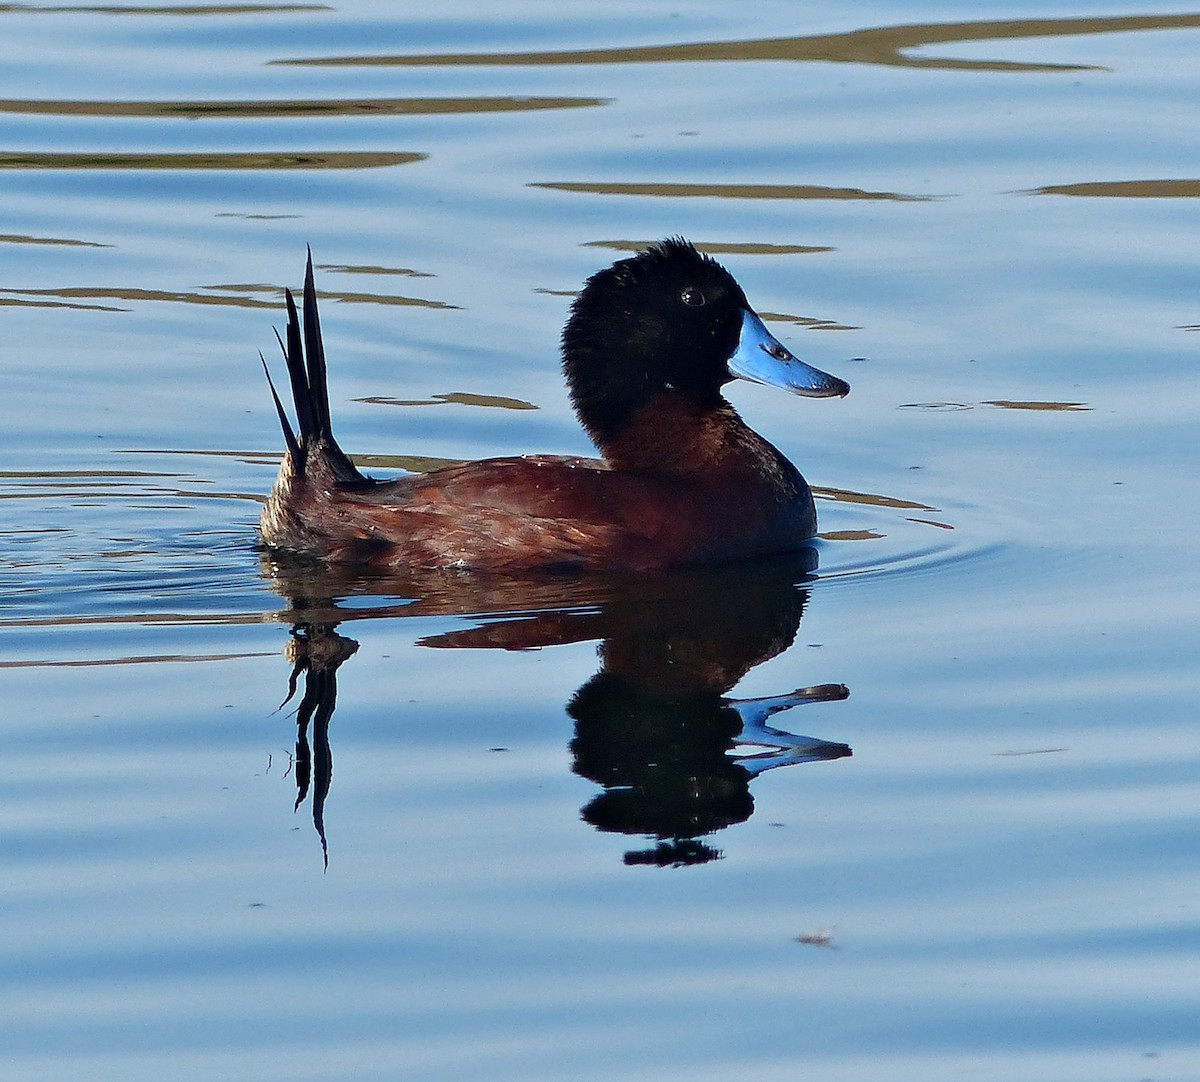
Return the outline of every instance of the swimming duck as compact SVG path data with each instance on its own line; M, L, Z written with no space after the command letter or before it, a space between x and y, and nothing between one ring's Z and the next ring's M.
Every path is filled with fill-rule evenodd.
M813 397L845 396L848 384L797 359L771 335L728 270L680 237L663 241L592 275L573 304L562 338L563 370L576 413L602 458L537 455L478 460L390 481L369 479L357 469L333 437L323 348L310 251L303 294L303 330L292 292L286 291L288 326L283 347L298 424L294 430L273 385L271 389L287 449L277 480L260 516L265 544L337 564L355 563L398 568L442 568L514 573L537 569L643 571L725 562L788 552L812 538L817 526L811 489L796 468L772 445L749 428L720 391L737 377Z

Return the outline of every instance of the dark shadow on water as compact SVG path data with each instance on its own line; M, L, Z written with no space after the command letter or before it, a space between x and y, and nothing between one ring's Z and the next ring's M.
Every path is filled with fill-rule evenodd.
M737 699L728 694L752 668L786 651L793 644L809 595L805 585L815 568L814 550L780 560L636 578L560 577L497 580L452 574L401 577L335 572L270 556L264 562L273 586L288 599L292 635L285 652L292 665L286 702L303 688L297 712L296 808L311 795L314 824L326 855L325 807L332 779L329 727L336 703L338 669L356 652L359 643L337 632L338 624L360 618L452 615L466 618L466 627L416 640L427 648L524 650L598 640L601 669L576 692L565 707L575 726L570 745L574 772L602 789L583 807L582 817L597 829L644 840L625 854L625 863L681 866L711 861L722 854L706 839L753 814L752 780L769 769L850 756L848 745L790 733L769 723L777 715L801 704L845 699L849 693L841 683L820 684L759 698ZM355 608L359 596L373 598L370 608Z

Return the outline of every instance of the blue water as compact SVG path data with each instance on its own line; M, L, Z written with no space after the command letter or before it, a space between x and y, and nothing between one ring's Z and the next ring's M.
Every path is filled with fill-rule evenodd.
M561 5L467 3L150 9L17 7L0 12L0 314L8 344L0 370L0 747L0 1037L5 1079L819 1079L1192 1080L1200 1077L1197 784L1200 780L1197 369L1197 13L1161 15L1118 5L817 4ZM340 441L379 473L436 459L530 452L590 453L557 375L557 339L572 293L589 274L637 244L680 232L719 256L791 349L853 384L846 401L802 401L748 385L730 391L744 416L798 464L819 492L815 576L803 564L641 581L562 582L519 588L319 576L262 559L253 528L282 446L258 364L313 245ZM758 700L829 685L764 724L738 731ZM337 682L332 719L306 713Z

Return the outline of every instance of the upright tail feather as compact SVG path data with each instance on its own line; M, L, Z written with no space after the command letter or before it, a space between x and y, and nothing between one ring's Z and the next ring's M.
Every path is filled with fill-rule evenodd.
M339 481L362 482L366 480L340 448L332 434L325 356L321 334L310 247L308 254L303 296L303 337L300 317L291 290L285 290L288 321L285 340L276 333L286 363L296 416L297 429L292 428L264 360L263 364L286 444L296 473L302 476L309 462L317 455L325 462Z

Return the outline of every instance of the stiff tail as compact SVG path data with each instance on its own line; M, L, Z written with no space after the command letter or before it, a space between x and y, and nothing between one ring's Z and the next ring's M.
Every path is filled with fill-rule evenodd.
M303 295L303 328L291 290L285 290L288 319L286 342L276 333L287 367L298 429L293 429L270 375L265 360L260 356L281 425L286 445L297 474L302 475L313 456L320 456L340 481L361 482L366 480L340 448L332 434L325 357L320 327L311 253L309 248Z

